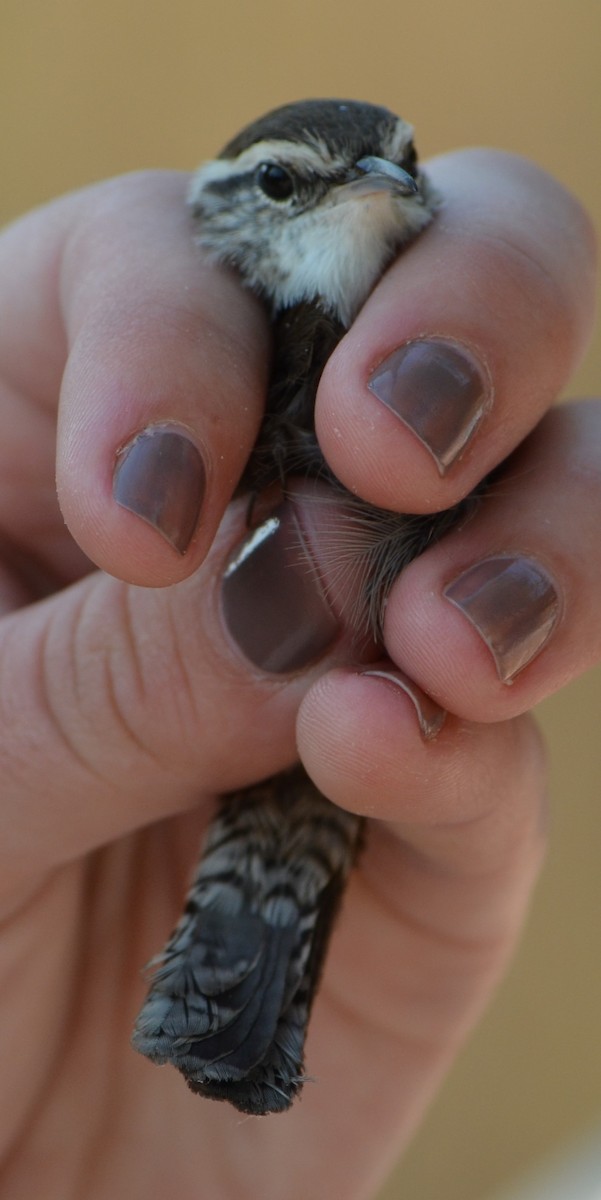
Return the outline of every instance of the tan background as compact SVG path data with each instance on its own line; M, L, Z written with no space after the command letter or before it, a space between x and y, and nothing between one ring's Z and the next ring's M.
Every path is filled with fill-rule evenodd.
M62 191L108 175L145 166L190 167L212 152L248 119L275 104L311 95L354 96L386 103L414 122L422 155L469 143L487 143L528 154L574 189L601 222L600 120L601 116L601 6L597 0L429 0L419 2L308 0L289 8L283 0L218 0L26 0L2 0L0 11L0 142L3 162L0 216L5 219ZM516 965L490 1013L458 1065L415 1144L382 1195L390 1200L484 1200L495 1188L601 1114L601 814L599 808L601 765L601 673L596 673L544 706L541 716L552 744L554 820L551 857ZM592 392L601 386L601 336L573 384L575 391Z

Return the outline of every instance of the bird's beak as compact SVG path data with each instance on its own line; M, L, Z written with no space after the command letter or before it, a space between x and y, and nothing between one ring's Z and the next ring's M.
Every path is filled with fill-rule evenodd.
M336 190L336 201L339 203L351 198L362 197L384 192L394 196L412 196L418 193L419 187L415 179L406 171L396 164L376 156L365 156L356 163L356 170L362 174L352 180L339 186Z

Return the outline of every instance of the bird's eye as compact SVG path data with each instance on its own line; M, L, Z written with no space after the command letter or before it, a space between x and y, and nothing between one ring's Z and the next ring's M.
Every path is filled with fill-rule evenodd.
M281 202L287 200L293 195L294 185L290 173L276 163L263 162L258 166L256 176L258 184L262 190L270 199Z

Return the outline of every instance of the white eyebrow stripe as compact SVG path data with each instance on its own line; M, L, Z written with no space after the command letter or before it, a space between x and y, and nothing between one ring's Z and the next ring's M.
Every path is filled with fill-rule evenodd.
M251 174L262 161L274 161L319 175L348 170L348 161L343 154L333 154L323 140L315 138L309 142L301 142L283 139L264 139L248 147L235 158L218 159L206 161L194 175L189 195L189 202L193 203L207 185L226 180L240 174ZM413 127L399 117L387 145L382 147L382 154L394 162L402 159L413 137Z
M283 139L271 139L257 142L242 152L237 159L230 161L240 170L252 169L263 161L276 161L323 174L324 169L342 169L345 164L343 155L333 155L325 143L320 140L309 142L290 141Z
M310 142L291 141L284 139L265 139L250 146L235 158L210 160L199 168L204 183L226 179L235 174L251 172L263 161L274 161L323 175L325 171L341 171L349 166L343 154L334 154L322 140L316 139ZM385 148L387 157L394 161L402 157L413 137L413 127L399 118L388 144Z
M197 178L201 177L203 184L226 179L234 175L250 173L262 162L275 161L282 164L323 175L325 167L326 172L342 170L348 165L342 155L333 155L324 143L315 141L311 144L284 140L271 139L258 142L249 147L234 159L217 159L206 162L200 167Z

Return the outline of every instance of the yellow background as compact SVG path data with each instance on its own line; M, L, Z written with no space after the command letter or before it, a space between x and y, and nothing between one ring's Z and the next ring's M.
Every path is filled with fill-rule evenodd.
M352 96L385 103L415 123L422 156L462 144L485 143L524 153L554 173L581 197L601 225L601 53L601 6L597 0L416 0L402 4L384 0L308 0L288 6L284 0L218 0L2 0L0 11L0 144L3 153L0 216L4 219L65 190L111 174L147 166L192 167L215 150L248 119L281 102L312 95ZM516 964L486 1020L469 1045L410 1152L381 1196L392 1200L482 1200L520 1170L601 1115L601 815L599 811L601 767L601 674L596 672L544 706L541 716L552 745L554 814L550 860ZM593 392L601 386L600 336L574 382L574 392Z

